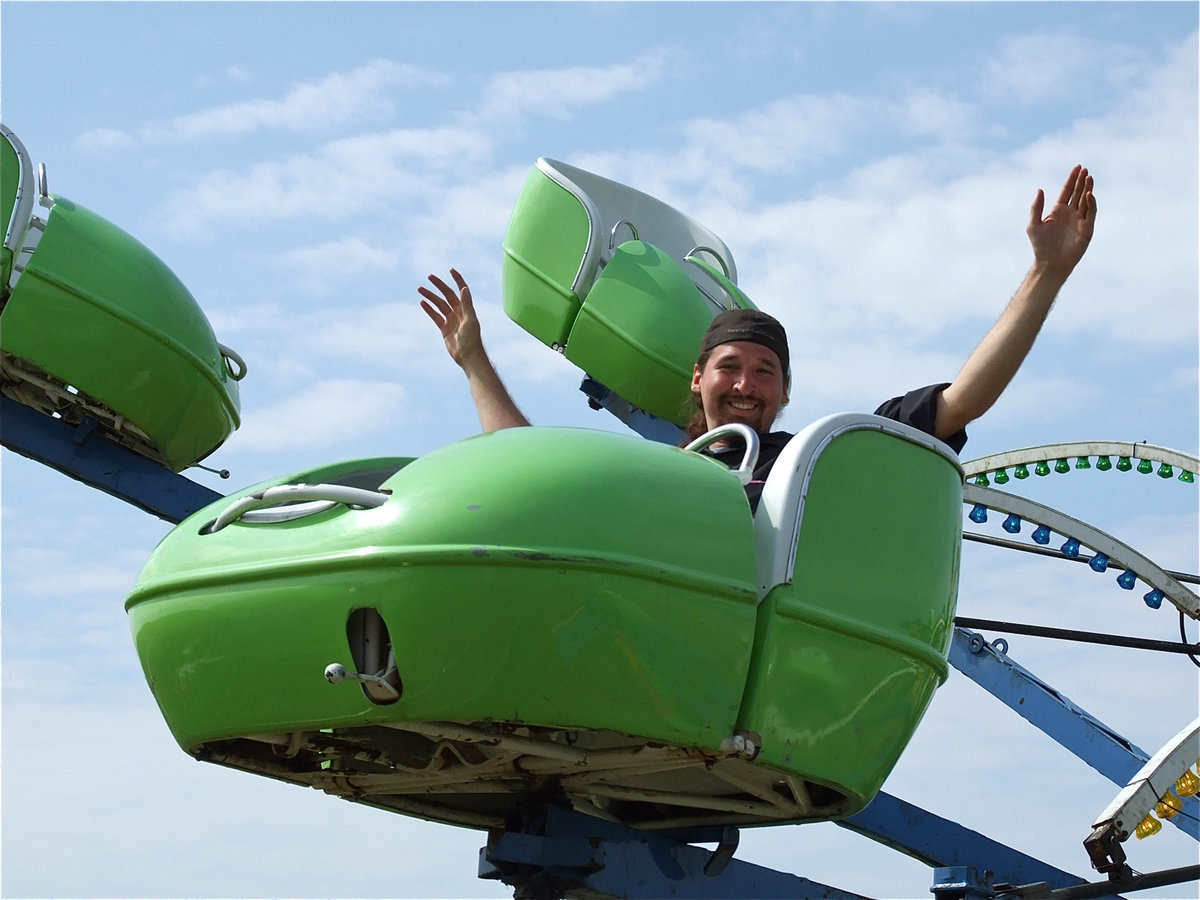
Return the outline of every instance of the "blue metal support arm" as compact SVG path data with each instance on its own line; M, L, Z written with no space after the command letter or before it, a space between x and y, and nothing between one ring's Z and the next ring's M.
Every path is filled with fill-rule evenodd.
M633 900L674 897L716 900L739 898L811 898L817 900L866 900L861 896L795 876L730 858L736 846L736 829L726 829L726 840L715 850L694 846L664 835L639 831L563 808L547 807L544 816L520 829L493 831L480 852L479 878L500 880L515 888L515 896L523 898L561 897L626 898Z
M173 524L224 496L162 466L135 454L108 440L87 426L87 422L75 427L6 397L0 397L0 443L10 450L55 469L72 478L120 499Z
M1009 658L977 634L962 628L956 628L948 662L1062 746L1116 784L1124 786L1151 756L1073 703L1066 697ZM1183 800L1183 811L1169 821L1194 838L1200 839L1200 807L1195 796Z
M584 377L579 389L588 397L588 404L595 410L606 410L643 438L674 446L679 446L686 436L684 430L669 422L637 408L602 384L589 377Z
M1024 884L1043 882L1055 889L1085 884L1085 880L1020 852L956 823L933 814L881 791L863 811L834 823L901 852L934 868L971 867L980 871L987 870L995 883Z

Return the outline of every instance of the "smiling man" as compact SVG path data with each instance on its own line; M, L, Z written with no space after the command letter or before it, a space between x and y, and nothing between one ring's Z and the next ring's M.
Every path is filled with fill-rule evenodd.
M989 410L1011 381L1028 354L1062 286L1085 253L1093 235L1097 208L1092 177L1082 165L1073 167L1056 202L1045 216L1045 192L1037 190L1026 229L1034 255L1033 264L997 322L973 351L952 383L930 385L887 400L874 413L909 425L937 438L959 453L967 440L966 426ZM785 329L775 318L759 310L735 309L717 314L702 339L692 379L692 394L698 408L687 429L689 441L709 430L729 423L744 423L760 434L760 458L747 491L752 509L756 508L766 476L792 433L770 430L788 399L790 357ZM420 286L421 306L440 330L449 354L464 369L484 432L531 424L516 406L484 350L469 287L458 271L451 270L455 288L433 275L428 278L437 291ZM740 463L741 447L726 445L706 450L731 466Z
M697 409L686 429L688 442L711 430L725 424L742 423L754 429L760 436L760 453L753 476L746 489L752 510L756 510L766 476L793 433L770 429L787 403L790 384L788 362L790 358L785 328L769 314L758 310L736 309L718 313L705 333L693 374L692 393ZM874 412L939 437L958 453L966 443L966 432L961 428L945 433L937 433L937 410L949 383L928 386L895 398L877 408ZM703 451L734 468L741 462L743 447L739 439L720 442Z

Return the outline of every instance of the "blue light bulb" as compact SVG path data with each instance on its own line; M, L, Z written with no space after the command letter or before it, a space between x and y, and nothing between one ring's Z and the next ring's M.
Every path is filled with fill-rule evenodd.
M1126 570L1118 576L1116 580L1119 586L1126 590L1132 590L1136 584L1137 576L1132 570Z
M1107 570L1109 559L1104 553L1097 552L1089 562L1089 566L1095 571L1101 573Z
M1032 539L1036 544L1045 545L1049 543L1051 535L1051 531L1048 526L1043 524L1038 526L1032 535Z
M986 522L988 517L987 507L981 504L976 504L968 515L970 519L977 524L982 524Z
M1021 527L1021 521L1020 517L1014 514L1010 514L1006 519L1002 526L1005 531L1011 534L1019 534Z
M1080 544L1078 540L1073 538L1068 538L1060 548L1063 555L1069 558L1074 558L1078 557L1080 550Z
M1160 589L1154 589L1145 594L1143 598L1147 606L1154 609L1160 608L1165 595Z

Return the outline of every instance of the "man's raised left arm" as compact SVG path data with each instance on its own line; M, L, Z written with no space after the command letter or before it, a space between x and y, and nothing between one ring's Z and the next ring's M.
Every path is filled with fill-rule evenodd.
M969 357L952 384L939 397L935 425L936 436L943 439L956 433L989 410L1010 383L1028 354L1061 288L1084 254L1093 236L1097 207L1093 191L1093 178L1083 166L1076 166L1069 175L1057 201L1044 216L1045 194L1040 188L1032 205L1027 231L1034 254L1033 265L999 319Z

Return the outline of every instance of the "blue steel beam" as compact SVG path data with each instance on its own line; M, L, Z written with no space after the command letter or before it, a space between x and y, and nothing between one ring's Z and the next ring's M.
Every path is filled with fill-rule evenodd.
M88 420L78 426L73 426L0 395L0 444L21 455L48 466L89 486L100 490L176 525L193 512L219 499L222 495L160 465L135 454L108 440L88 426Z
M670 422L639 409L611 390L589 376L584 378L579 388L588 398L589 406L596 410L606 410L643 438L672 446L679 446L686 436L684 430Z
M1043 882L1053 889L1077 886L1086 883L1083 879L1020 852L954 822L931 813L881 791L864 810L835 824L903 853L934 868L965 867L990 872L993 883L1019 885Z
M1150 758L1149 754L1089 714L1066 697L987 643L982 636L962 628L956 628L949 656L951 664L1048 736L1114 783L1123 787ZM1167 820L1200 841L1200 806L1195 796L1184 798L1183 812ZM1097 805L1097 812L1104 807L1102 799ZM1080 827L1086 830L1092 823L1083 823Z
M550 897L627 898L631 900L677 897L699 900L733 900L737 898L811 898L815 900L867 900L861 896L796 876L720 856L721 847L716 851L694 846L663 835L639 831L563 808L548 807L544 820L525 831L509 830L492 832L480 855L479 878L500 880L516 889L516 897Z

